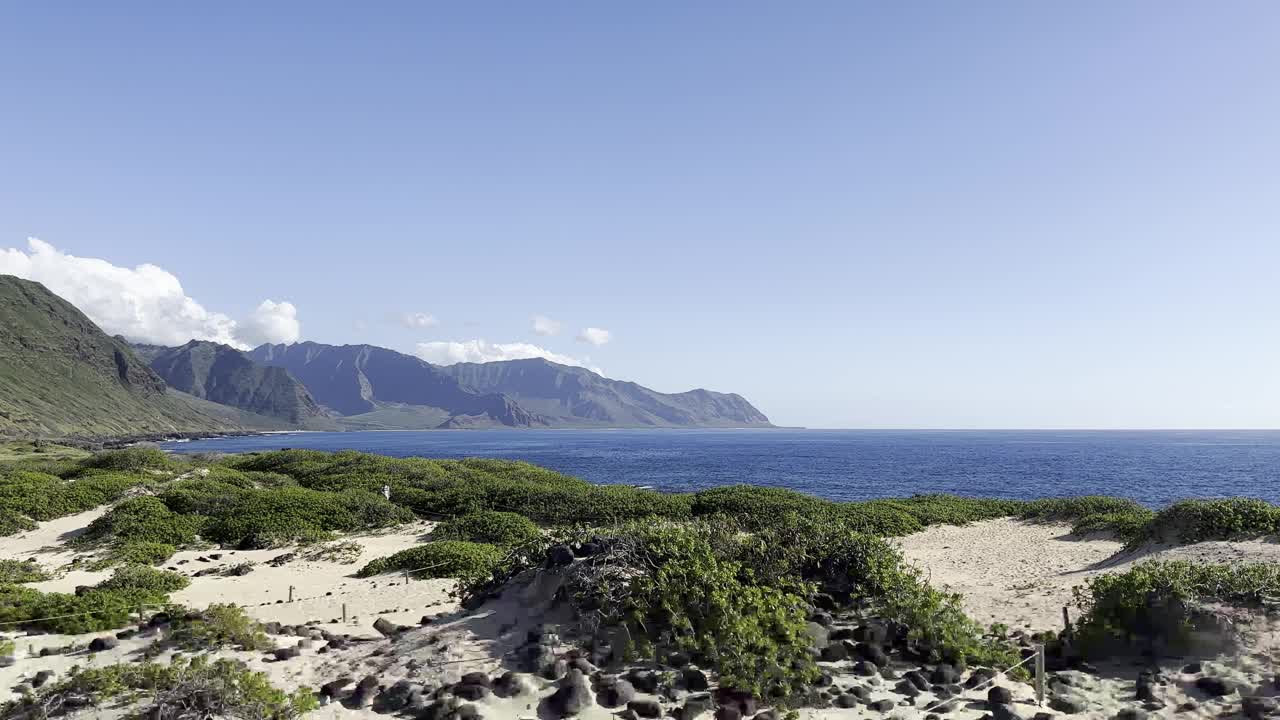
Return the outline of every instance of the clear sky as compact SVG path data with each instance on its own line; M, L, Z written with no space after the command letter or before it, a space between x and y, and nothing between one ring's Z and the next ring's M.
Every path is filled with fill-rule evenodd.
M699 386L744 394L778 423L822 427L1280 427L1280 5L1273 2L693 2L325 3L16 2L0 4L0 254L10 271L38 276L113 330L162 339L198 332L250 344L264 339L368 342L439 359L547 351L668 392Z

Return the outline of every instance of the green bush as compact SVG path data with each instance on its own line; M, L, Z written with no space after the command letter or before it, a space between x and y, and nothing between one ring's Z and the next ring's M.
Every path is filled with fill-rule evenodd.
M0 507L40 521L47 521L92 509L116 500L131 488L143 483L147 480L139 476L112 472L92 472L67 481L51 475L22 471L0 475Z
M130 472L139 472L151 470L173 471L181 465L172 457L155 447L131 447L117 450L103 451L81 461L80 465L82 469Z
M160 565L173 556L178 549L174 546L166 543L142 541L132 541L115 546L108 551L103 566L118 564Z
M195 541L205 522L204 516L178 514L170 510L161 500L154 497L138 497L125 500L100 517L94 520L76 542L83 544L90 544L112 540L120 542L162 544L177 547L187 545Z
M33 520L19 512L8 508L0 507L0 536L7 536L36 529L39 526Z
M490 574L502 558L502 551L493 545L455 540L444 540L417 546L368 563L356 573L356 577L364 578L391 572L412 570L415 577L430 578L469 578Z
M1076 535L1085 535L1095 533L1110 533L1132 546L1145 538L1149 532L1150 523L1156 514L1146 509L1137 509L1126 512L1108 512L1084 516L1075 521L1072 526L1072 533Z
M517 545L537 538L540 534L537 526L527 518L520 514L495 511L480 511L444 522L434 530L433 537L442 540L460 540L497 545Z
M1129 514L1143 512L1145 508L1133 500L1109 496L1079 496L1075 497L1039 499L1025 503L1020 515L1024 519L1048 522L1072 522L1088 516L1112 513L1120 513Z
M252 491L241 485L208 478L177 481L166 487L159 496L160 500L171 510L176 513L212 516L225 512L244 496Z
M240 607L230 604L214 604L201 611L184 615L174 619L168 637L180 646L192 650L207 650L228 647L243 650L267 650L271 644L261 624L249 616Z
M1151 521L1146 534L1154 540L1193 543L1211 540L1229 540L1270 535L1280 532L1280 509L1264 501L1244 498L1209 500L1186 500L1178 502L1161 511Z
M358 531L392 526L415 519L413 513L389 502L381 496L362 491L326 492L297 487L273 488L247 492L213 518L204 532L206 537L217 542L246 549L275 547L295 542L318 542L332 539L331 531Z
M0 623L19 625L25 628L63 634L78 634L116 629L133 622L132 615L147 605L167 604L169 594L187 586L188 580L183 576L140 566L128 566L118 570L111 578L78 594L46 593L18 585L0 585Z
M1082 648L1093 654L1103 656L1122 650L1158 651L1176 654L1194 651L1196 642L1208 637L1221 638L1225 633L1215 614L1205 608L1210 602L1256 608L1280 594L1280 565L1268 563L1219 565L1185 561L1147 561L1125 572L1094 576L1075 590L1076 600L1083 612L1076 626Z
M117 569L110 578L98 584L95 589L101 591L133 591L145 593L158 597L184 589L189 585L189 580L183 575L140 565L130 565Z
M40 582L50 579L52 576L34 561L22 561L14 559L0 559L0 585Z
M39 689L34 695L12 701L4 706L3 717L45 717L40 708L61 706L60 698L74 695L91 698L91 705L97 707L141 701L147 703L138 717L185 717L196 707L200 717L222 717L258 720L294 720L317 708L318 702L309 690L301 689L290 694L271 685L265 674L251 671L241 662L228 659L211 660L207 655L189 658L175 657L168 666L152 663L126 663L97 668L74 667L66 679Z

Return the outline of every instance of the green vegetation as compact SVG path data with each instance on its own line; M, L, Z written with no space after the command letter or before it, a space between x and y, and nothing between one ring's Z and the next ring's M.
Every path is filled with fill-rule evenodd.
M357 542L349 540L317 544L310 546L298 552L298 556L301 560L332 562L342 564L351 564L356 563L363 552L362 546Z
M16 440L12 441L0 441L0 463L37 460L42 461L77 460L87 457L90 453L82 449L41 440Z
M131 488L147 482L146 478L136 475L123 473L94 471L66 480L53 475L25 470L0 471L0 508L40 521L46 521L92 509L116 500Z
M138 717L172 717L185 716L242 718L256 720L293 720L318 707L318 703L310 691L300 690L290 694L271 685L265 674L251 671L241 662L224 659L212 661L206 656L174 658L168 666L155 663L126 663L97 668L75 668L65 680L41 689L32 696L10 702L3 707L0 717L33 717L26 712L41 706L50 715L59 715L67 696L88 696L95 707L113 702L145 701L147 705Z
M122 340L108 336L76 308L38 283L0 274L0 435L33 437L97 437L170 432L232 429L238 425L217 419L194 408L177 395L167 391L164 383Z
M134 565L121 568L110 578L78 594L45 593L15 584L0 585L0 622L18 624L25 628L42 630L53 633L76 634L115 629L128 624L133 613L137 613L143 606L167 604L169 594L185 587L189 582L184 576L147 567Z
M177 548L169 544L157 542L133 541L111 546L103 556L95 563L91 565L91 569L103 569L116 565L127 565L131 564L148 565L161 565L176 553Z
M202 611L185 614L174 619L170 628L169 637L179 646L192 650L203 650L229 647L244 650L267 650L271 644L262 626L237 606L229 604L213 604Z
M0 585L4 585L37 582L47 580L51 578L50 574L33 561L22 561L14 559L0 559Z
M1191 651L1198 638L1221 638L1224 634L1213 613L1205 611L1208 603L1218 603L1246 607L1258 607L1280 595L1280 565L1263 563L1226 565L1178 561L1149 561L1124 572L1095 576L1084 586L1076 588L1076 601L1084 612L1076 629L1085 650L1100 654L1134 649L1149 650L1155 648L1176 654Z
M205 531L206 537L213 541L243 549L270 548L289 544L321 542L332 539L331 531L354 531L387 527L413 520L413 513L388 501L380 495L360 490L333 492L313 490L303 487L285 487L274 489L262 489L242 494L210 521Z
M152 471L171 472L178 468L178 463L169 455L154 447L137 446L122 449L101 451L81 461L81 467L87 470L104 470L124 472L135 472Z
M187 545L195 541L205 522L205 517L198 515L182 515L171 511L161 500L154 497L136 497L125 500L91 523L85 533L75 540L81 544L101 543L109 540L124 543L141 543L162 544L177 547Z
M493 511L481 511L462 516L442 523L433 533L433 538L444 540L460 540L497 545L518 545L538 538L540 534L537 526L525 516L516 513Z
M418 546L369 562L356 573L357 577L369 577L385 573L412 570L415 577L428 578L472 578L488 575L498 563L502 556L501 550L493 545L462 541L446 540Z

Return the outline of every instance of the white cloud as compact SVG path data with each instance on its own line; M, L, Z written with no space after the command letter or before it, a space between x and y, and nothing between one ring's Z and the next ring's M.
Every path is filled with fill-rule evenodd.
M538 335L543 336L553 336L558 334L561 329L561 323L548 317L540 315L533 316L533 332Z
M601 372L588 364L589 361L557 353L529 343L490 343L482 339L460 341L445 341L423 342L417 344L414 353L419 358L438 365L449 365L465 362L478 363L533 358L542 358L558 364L585 367L596 372Z
M52 292L72 303L109 334L122 335L131 340L173 346L182 344L192 339L208 340L246 349L261 341L289 342L298 339L300 328L292 303L267 300L258 306L243 324L225 314L208 310L185 293L177 277L154 264L142 264L132 269L116 266L103 259L77 257L63 252L41 240L29 238L27 251L15 248L0 249L0 274L9 274L42 283Z
M428 313L418 312L411 313L407 313L400 317L400 322L406 327L412 329L424 329L433 327L439 324L436 317Z
M298 321L296 308L292 303L286 302L277 303L269 299L263 301L242 324L237 333L238 337L249 345L292 343L297 341L300 335L300 325Z
M576 337L577 341L588 343L595 346L601 346L607 343L611 340L611 332L605 329L592 327L585 327Z

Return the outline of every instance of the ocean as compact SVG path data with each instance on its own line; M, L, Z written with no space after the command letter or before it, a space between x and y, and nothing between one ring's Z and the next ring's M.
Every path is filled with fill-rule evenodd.
M1156 508L1182 498L1244 496L1280 502L1280 431L939 431L839 430L509 430L298 433L207 439L163 444L174 452L240 452L273 450L287 447L326 450L349 449L389 455L441 458L483 457L523 460L595 482L640 485L668 491L684 491L740 483L790 488L829 499L854 500L932 493L1019 499L1090 494L1122 495Z

